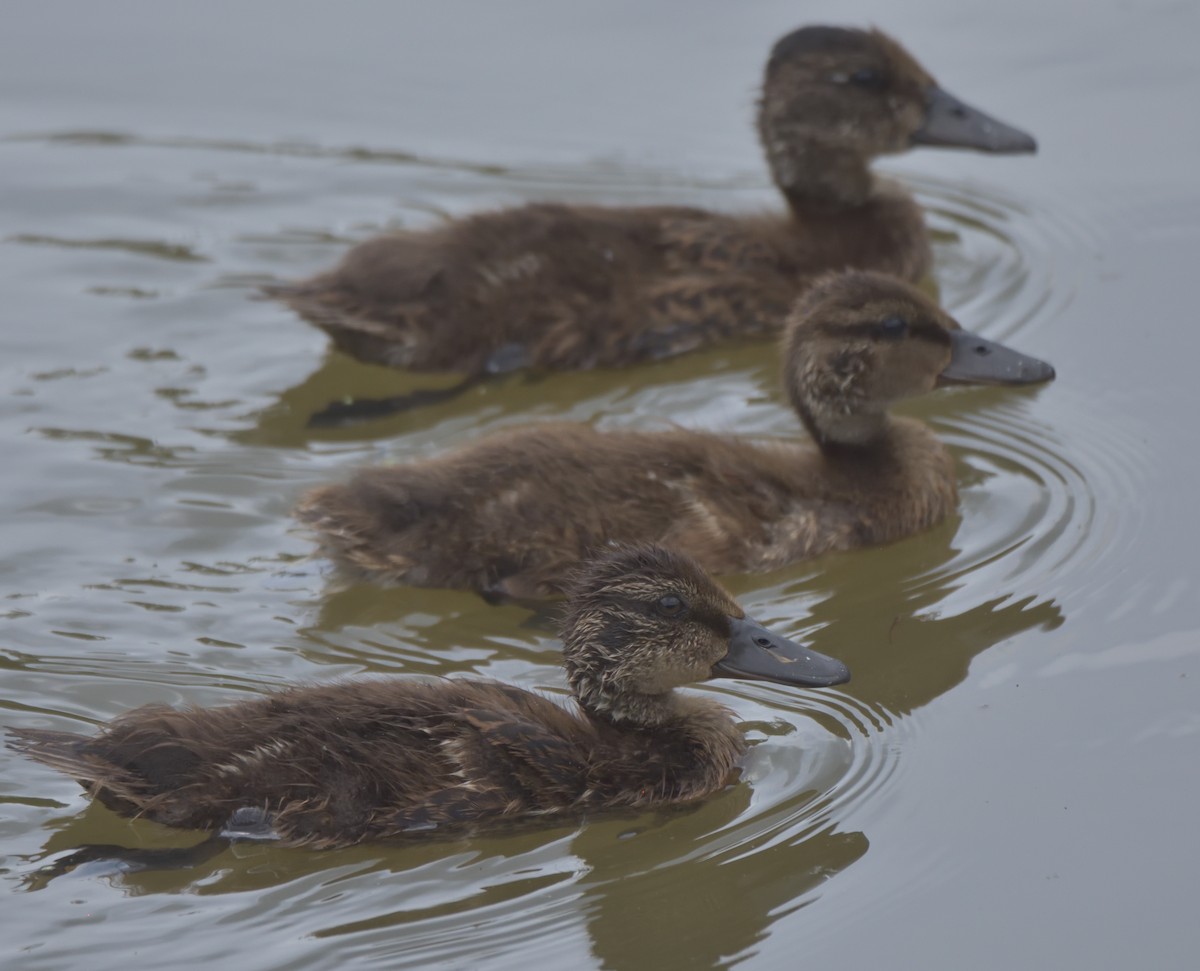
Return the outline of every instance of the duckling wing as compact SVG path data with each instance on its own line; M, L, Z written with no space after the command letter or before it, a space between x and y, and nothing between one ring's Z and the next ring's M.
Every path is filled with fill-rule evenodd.
M530 808L546 810L564 807L575 801L582 792L586 766L578 745L562 733L562 726L551 726L504 711L473 709L462 713L462 721L476 731L479 745L478 752L513 799L526 803Z
M769 226L777 226L778 221L753 220L699 211L678 211L662 210L659 226L659 237L668 270L675 273L705 275L762 271L777 273L789 269L780 248L772 243Z
M786 220L745 220L683 207L612 208L534 204L513 209L483 213L432 230L401 232L369 240L353 248L335 269L298 283L268 286L263 290L327 332L339 348L367 362L423 370L452 370L477 375L520 367L575 368L622 365L684 351L730 335L778 330L797 283L795 268L778 235ZM661 332L637 341L644 328Z
M726 269L707 275L693 273L666 278L646 288L643 326L630 336L622 351L625 357L636 360L656 360L687 352L716 341L740 337L750 338L778 332L783 325L794 289L779 274L756 274Z
M640 325L619 352L625 360L658 359L684 353L717 340L774 333L780 330L799 282L794 268L755 222L705 212L661 210L656 234L662 262L662 271L648 278L638 297Z
M611 209L534 204L472 216L436 229L395 233L369 240L351 249L338 267L303 282L265 287L266 295L282 300L301 316L327 332L339 348L367 362L424 370L452 370L476 374L530 364L571 367L592 366L612 327L621 328L629 298L647 275L663 272L659 224L664 217L684 217L690 209Z
M455 784L421 794L419 801L378 812L370 827L376 837L400 836L466 826L489 819L551 814L568 810L582 794L586 768L577 746L568 737L534 717L525 717L513 710L476 708L453 712L448 718L456 725L452 736L441 741L440 752L452 767ZM512 689L514 696L525 693ZM544 702L558 712L557 706Z

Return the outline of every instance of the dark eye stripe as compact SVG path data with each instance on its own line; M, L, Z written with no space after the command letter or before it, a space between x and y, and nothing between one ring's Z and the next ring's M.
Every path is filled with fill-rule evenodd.
M671 620L685 620L690 623L700 623L722 636L729 636L729 621L727 613L721 609L714 609L703 603L693 603L675 617L665 617L658 608L660 601L648 601L638 598L618 596L609 596L609 601L613 606L634 613Z
M818 325L814 328L817 333L823 336L839 338L855 337L870 340L877 340L881 338L880 322L839 325L834 324ZM936 324L927 322L915 322L909 321L905 337L925 340L942 345L948 344L950 340L949 332Z
M848 81L852 84L864 87L881 87L886 85L887 81L887 77L881 71L871 68L864 68L854 72L849 76Z
M848 84L863 88L879 88L886 87L890 81L886 73L876 68L861 68L851 72L837 71L827 76L831 83L842 85Z

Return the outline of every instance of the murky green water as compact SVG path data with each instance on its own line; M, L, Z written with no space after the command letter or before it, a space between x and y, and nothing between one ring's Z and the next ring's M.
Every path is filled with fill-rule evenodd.
M130 874L81 871L31 890L38 865L84 843L183 847L196 838L91 808L73 783L5 751L0 800L0 964L11 969L191 966L223 960L236 968L798 966L1192 968L1197 947L1200 690L1195 435L1200 324L1188 292L1200 254L1198 9L1191 3L883 4L381 3L303 7L278 1L187 6L128 1L8 4L0 37L0 339L1 510L0 722L80 729L145 701L222 703L285 681L367 673L470 673L561 691L554 640L524 612L454 592L329 590L287 512L300 492L365 462L426 455L505 425L546 418L799 434L779 390L770 346L737 347L631 372L518 380L419 414L338 431L306 431L306 415L346 392L393 394L419 382L327 354L324 339L277 305L248 299L256 282L307 274L374 232L529 199L686 203L740 210L774 205L750 125L755 89L769 43L799 22L876 23L898 35L953 92L1039 135L1042 153L1026 160L918 152L887 166L910 182L931 213L941 297L965 325L1056 363L1060 379L1042 390L942 393L907 408L936 426L960 457L961 517L918 539L730 583L753 614L849 662L855 681L839 690L802 692L742 683L717 687L757 741L742 783L696 809L459 841L321 852L239 845L194 870Z

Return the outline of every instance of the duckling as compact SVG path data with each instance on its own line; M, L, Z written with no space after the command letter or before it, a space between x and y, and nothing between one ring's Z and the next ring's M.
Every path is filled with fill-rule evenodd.
M948 95L908 52L881 31L809 26L784 36L769 54L757 125L772 178L789 204L787 213L737 216L684 207L615 208L537 204L479 214L430 230L402 232L369 240L353 248L335 269L298 283L265 288L330 336L338 348L366 362L421 371L459 371L472 380L521 368L568 369L619 366L677 355L724 339L778 334L792 301L824 271L846 268L874 269L916 282L929 270L930 249L920 207L900 186L872 177L870 160L919 145L951 146L995 153L1034 152L1035 140Z
M824 553L893 541L939 523L956 505L955 467L949 451L922 422L887 415L889 404L949 382L1023 384L1050 380L1055 374L1049 365L967 332L922 293L895 278L863 270L827 276L798 300L783 342L783 379L793 407L814 441L805 443L759 442L689 430L602 432L577 424L538 424L505 431L442 456L403 465L362 469L346 484L318 488L301 500L296 515L316 531L322 548L349 578L410 585L467 588L497 598L538 598L561 591L561 579L588 551L611 542L657 541L691 554L710 572L761 572Z
M110 810L179 827L237 832L264 828L285 843L333 846L509 821L559 817L621 807L639 809L701 799L728 784L747 745L729 710L708 697L678 694L674 688L713 678L763 679L786 685L829 686L849 680L846 665L779 636L746 617L737 603L690 558L661 548L629 547L606 552L581 570L568 603L563 628L563 659L578 711L509 684L472 680L359 680L286 689L257 700L212 709L147 706L121 715L93 737L44 730L10 729L9 746L75 778Z

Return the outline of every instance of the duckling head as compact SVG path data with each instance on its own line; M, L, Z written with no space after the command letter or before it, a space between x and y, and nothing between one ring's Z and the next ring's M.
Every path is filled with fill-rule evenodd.
M577 576L563 623L564 658L569 682L585 711L613 722L644 726L660 725L672 717L671 691L678 686L720 677L767 680L802 686L828 686L850 680L845 665L771 632L747 617L737 603L690 557L658 547L622 545L587 562Z
M866 271L851 271L825 276L794 305L784 337L784 383L793 406L808 430L821 445L866 446L878 438L887 428L887 411L894 402L949 384L1031 384L1054 379L1053 366L966 331L922 292L894 277Z
M870 192L872 182L866 163L878 156L902 152L919 144L966 148L995 153L1035 152L1037 143L1030 135L991 117L949 95L905 49L881 31L809 26L794 31L777 41L767 63L758 119L759 132L775 182L791 197L808 197L848 205L862 204Z

